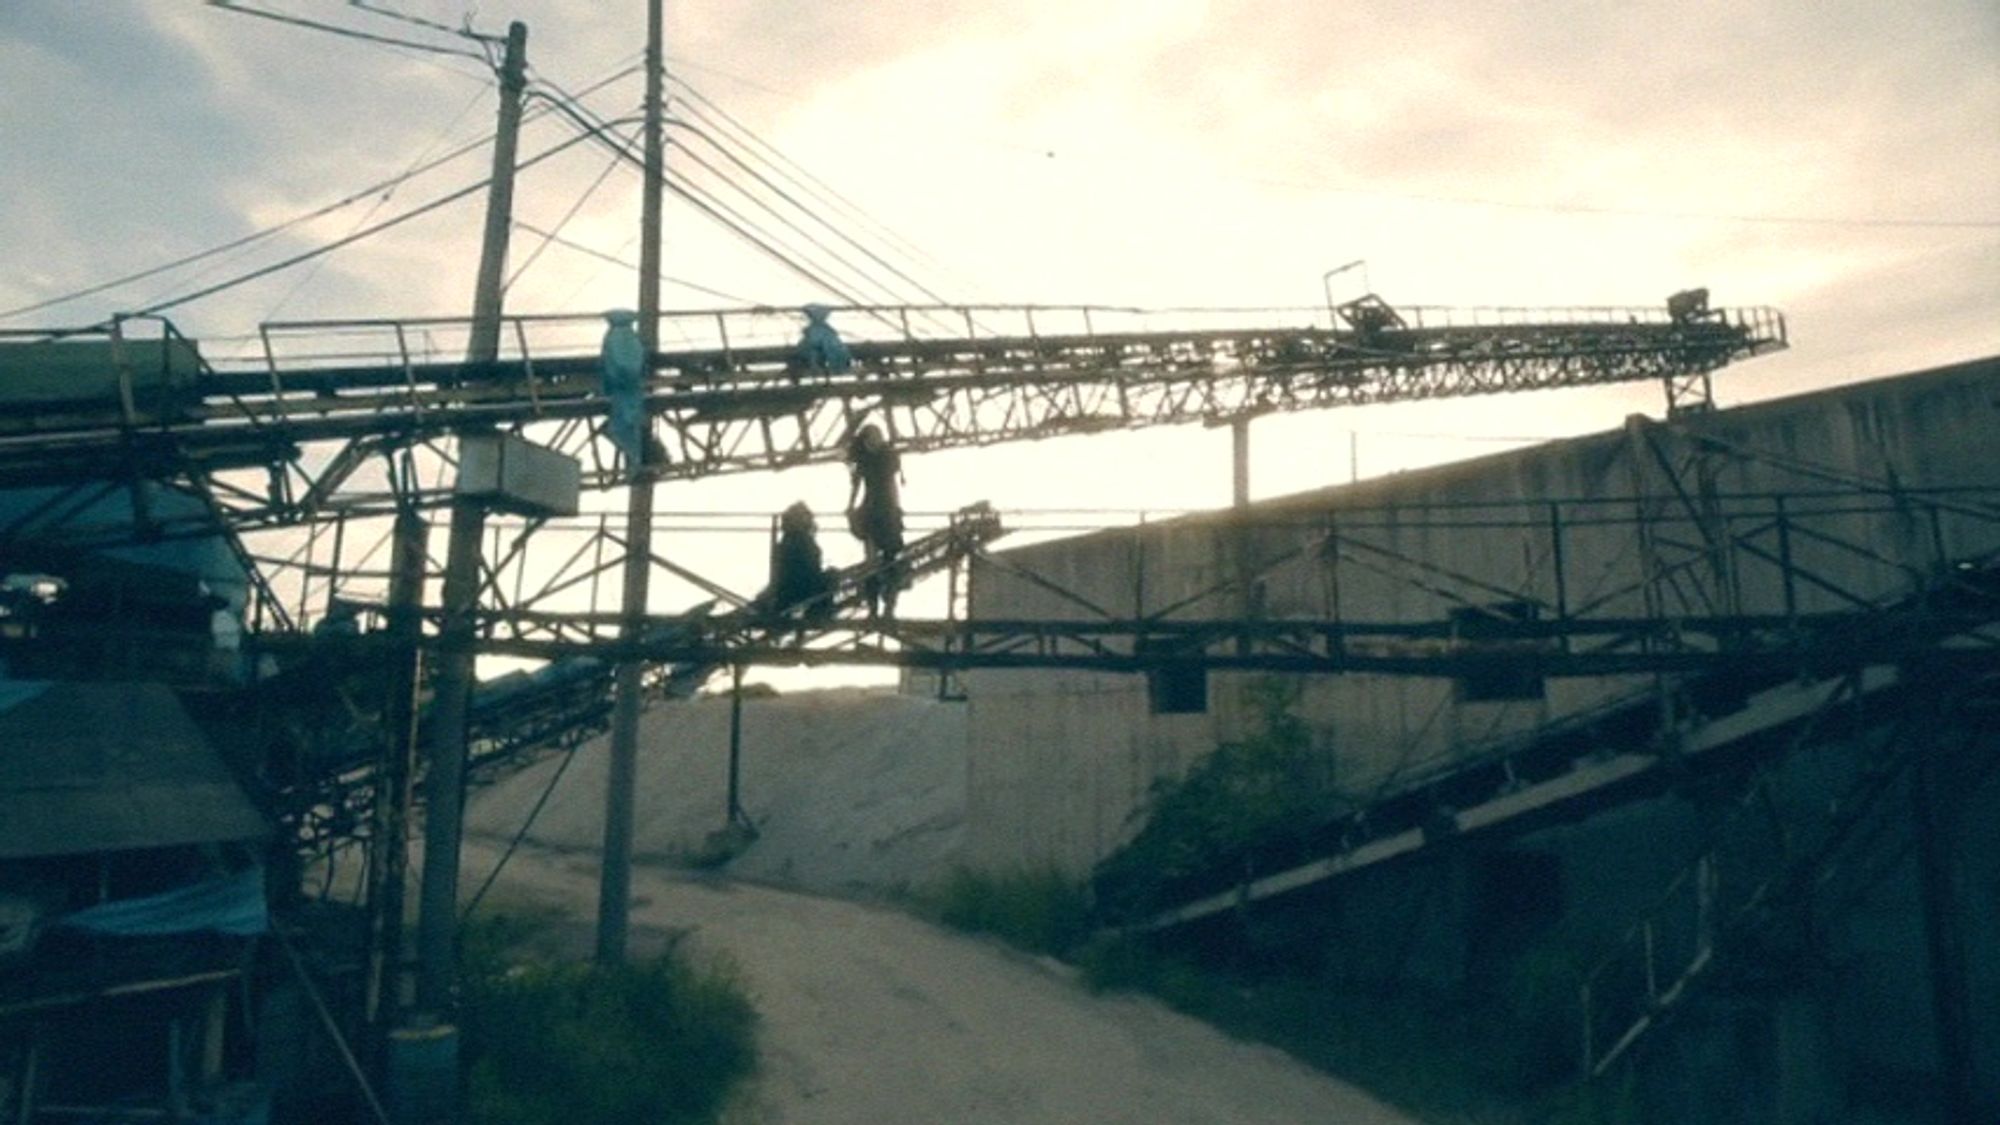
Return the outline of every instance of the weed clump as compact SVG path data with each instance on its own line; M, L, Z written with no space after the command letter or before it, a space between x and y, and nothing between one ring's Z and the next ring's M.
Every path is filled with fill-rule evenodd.
M590 1125L639 1122L666 1125L714 1121L733 1087L754 1070L756 1016L743 987L732 971L719 964L698 964L675 944L657 956L614 967L518 957L522 923L502 919L474 928L467 939L462 1014L469 1120L488 1125Z
M1084 889L1053 866L1023 868L997 873L958 869L922 898L924 906L940 923L968 932L989 934L1030 953L1061 956L1082 942L1091 930L1091 911Z

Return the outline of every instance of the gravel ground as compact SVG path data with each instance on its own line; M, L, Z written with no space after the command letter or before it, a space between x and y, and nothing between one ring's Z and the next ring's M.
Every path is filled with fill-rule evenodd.
M840 1125L1089 1123L1093 1125L1418 1125L1415 1120L1268 1047L1244 1043L1145 998L1091 994L1064 966L1029 958L990 942L948 932L887 908L711 878L697 878L658 864L641 864L633 881L634 950L683 930L697 955L720 954L738 968L760 1015L760 1073L725 1119L731 1125ZM557 907L568 916L568 942L577 956L588 955L597 870L595 856L530 849L517 853L500 885L505 898ZM467 851L473 865L491 864L496 844L475 842Z

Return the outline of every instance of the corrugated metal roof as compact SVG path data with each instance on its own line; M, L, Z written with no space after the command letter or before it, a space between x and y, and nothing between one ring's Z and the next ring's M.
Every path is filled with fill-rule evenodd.
M170 689L158 684L56 683L0 712L0 859L71 854L256 838L267 834L268 827Z

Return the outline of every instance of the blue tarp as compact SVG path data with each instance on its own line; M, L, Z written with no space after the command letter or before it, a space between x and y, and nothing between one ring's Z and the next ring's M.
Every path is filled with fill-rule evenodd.
M253 865L240 872L145 897L108 902L67 915L58 924L64 927L115 936L150 936L205 932L244 936L262 934L270 928L263 869Z
M63 501L69 490L55 486L0 490L0 524L24 521L10 532L19 541L33 544L41 534L55 537L92 528L113 538L130 535L140 522L133 511L132 490L124 487L107 490L82 506ZM197 576L211 592L227 600L229 611L241 617L248 597L249 576L226 540L218 535L105 548L95 553L139 564L150 565ZM139 482L150 517L165 520L207 518L208 510L201 500L157 482Z
M604 337L600 356L602 389L611 406L608 428L610 438L624 455L628 474L635 473L642 460L645 422L644 409L646 351L634 324L636 315L626 310L615 310L605 314L609 325Z
M14 680L0 676L0 712L4 712L13 707L34 699L45 693L53 685L48 681Z
M806 305L801 311L809 318L799 343L798 352L801 363L806 368L836 373L846 372L852 368L852 358L848 348L828 320L831 310L821 305Z

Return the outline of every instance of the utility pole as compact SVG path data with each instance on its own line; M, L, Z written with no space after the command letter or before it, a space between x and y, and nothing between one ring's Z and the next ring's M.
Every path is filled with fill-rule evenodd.
M453 1008L456 977L458 889L466 748L466 717L475 675L472 613L477 603L485 511L482 501L459 496L452 505L443 597L439 671L425 790L427 807L418 935L419 969L418 1006L429 1014L444 1014ZM498 356L499 325L518 130L525 79L527 26L517 21L510 25L501 77L501 105L473 325L467 356L468 365L493 362Z
M625 657L616 668L595 958L600 965L617 965L625 959L628 932L638 729L643 662ZM638 327L646 358L645 376L649 381L658 342L660 296L662 191L664 172L663 109L663 0L648 0L644 141ZM621 638L635 638L643 626L649 595L653 485L649 464L651 425L648 419L632 465L623 578Z
M476 284L468 358L471 363L498 359L504 278L511 225L514 178L525 81L527 26L518 20L510 23L501 76L501 95L481 258Z

